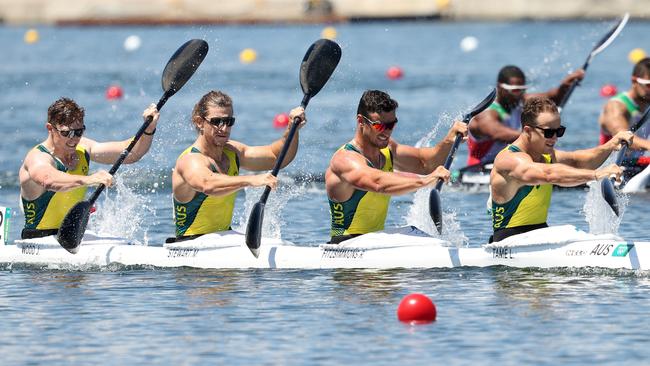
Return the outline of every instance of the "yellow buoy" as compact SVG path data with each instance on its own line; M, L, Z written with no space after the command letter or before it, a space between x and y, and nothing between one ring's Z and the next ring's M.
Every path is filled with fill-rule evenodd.
M641 60L646 57L646 54L644 50L640 48L635 48L628 54L628 58L631 63L635 64L639 62Z
M321 37L327 39L331 40L335 40L337 36L337 32L336 28L332 27L333 26L328 26L323 29L321 33Z
M255 50L251 48L246 48L240 52L239 59L240 57L240 62L247 64L254 62L257 58L257 54Z
M437 0L435 1L438 11L444 11L448 9L450 5L451 1L452 0Z
M35 29L30 29L25 32L24 37L24 42L28 44L32 44L38 42L39 38L39 34L37 30Z

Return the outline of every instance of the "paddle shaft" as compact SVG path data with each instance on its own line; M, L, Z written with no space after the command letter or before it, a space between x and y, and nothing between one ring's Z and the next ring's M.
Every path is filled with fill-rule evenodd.
M461 133L457 133L454 142L450 151L445 161L444 166L445 169L449 170L453 161L456 152L458 148L463 137ZM468 124L472 117L472 114L467 114L463 116L463 123ZM441 191L442 186L444 182L439 179L435 187L436 191Z
M560 109L563 109L574 90L579 84L579 80L574 80L571 84L568 90L567 90L558 106L559 106ZM586 61L582 67L582 70L586 72L587 69L593 57L592 53L590 53Z
M457 134L452 147L445 161L444 166L448 171L453 161L453 159L462 139L462 134L458 133ZM444 183L442 179L439 179L435 187L436 191L441 191L443 184Z
M144 133L144 132L153 120L153 116L148 116L144 123L141 126L132 140L125 150L121 153L119 157L109 171L109 174L114 175L123 162ZM95 202L106 187L104 184L100 184L88 200L92 206ZM166 91L156 105L158 112L162 108L168 99L173 93Z
M298 127L300 119L299 117L295 117L289 131L284 144L276 162L272 170L271 174L277 177L283 161L287 153ZM271 191L271 187L267 185L259 201L260 202L265 204ZM309 94L304 94L301 104L301 106L304 110L308 104L311 97Z

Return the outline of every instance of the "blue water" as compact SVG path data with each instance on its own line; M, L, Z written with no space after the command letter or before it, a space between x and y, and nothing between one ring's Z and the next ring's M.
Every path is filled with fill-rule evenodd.
M408 364L641 364L650 356L647 345L648 275L627 271L577 270L542 271L501 268L436 270L405 270L239 271L110 267L81 272L5 265L0 270L0 350L6 364L255 364ZM70 96L86 108L87 135L100 141L129 138L140 127L143 108L161 97L160 78L165 63L178 46L192 37L208 40L211 50L193 79L165 105L151 152L137 165L122 167L118 173L119 185L103 196L89 227L157 245L172 234L170 172L179 153L196 138L188 120L193 104L209 89L222 89L234 98L237 121L232 138L252 145L269 143L283 132L272 127L272 117L297 105L302 98L297 71L307 46L321 35L322 26L252 27L39 28L41 41L33 46L23 43L24 28L0 27L0 38L5 50L0 68L0 125L4 134L0 150L0 206L18 208L17 170L26 151L45 137L46 108L60 96ZM399 125L392 135L402 143L415 144L427 135L438 141L454 119L484 97L494 85L498 69L507 63L521 66L536 92L554 87L568 71L581 65L593 45L611 25L603 22L427 23L354 24L336 26L344 58L327 86L310 102L297 160L281 172L282 186L271 195L265 217L265 233L307 246L327 240L329 213L321 177L334 150L353 136L355 108L363 89L385 89L400 102ZM626 58L632 48L643 47L650 23L631 22L613 45L597 56L562 116L568 132L559 142L560 150L592 147L598 140L597 117L604 101L597 93L608 82L626 90L632 66ZM490 219L484 212L487 193L444 188L442 198L450 230L448 239L479 246L490 234ZM549 224L571 224L590 231L586 216L610 222L606 212L583 208L594 196L584 190L555 192ZM438 321L429 325L412 327L396 321L396 307L403 295L424 292L438 305ZM649 195L630 196L618 233L630 239L648 240ZM386 226L427 225L423 193L393 198ZM261 190L248 190L238 197L234 226L241 229ZM126 98L115 102L106 101L103 93L112 82L122 85ZM258 50L257 63L240 65L237 54L247 46ZM143 38L142 48L129 54L121 45L133 33ZM475 52L461 52L459 41L470 34L481 42ZM383 76L390 65L401 65L406 77L396 82ZM18 212L11 225L10 238L17 238L24 217ZM462 167L467 153L462 146L453 166Z

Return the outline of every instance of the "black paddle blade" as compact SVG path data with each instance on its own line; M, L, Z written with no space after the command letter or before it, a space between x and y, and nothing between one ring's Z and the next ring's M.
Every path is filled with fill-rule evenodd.
M63 248L73 254L77 253L88 222L92 204L88 201L81 201L71 208L69 212L66 215L57 234L57 240Z
M468 113L464 115L463 120L464 123L468 123L474 117L483 111L492 104L496 97L496 88L493 88L491 92L478 104L474 108L473 110Z
M602 195L605 200L612 209L616 216L619 216L619 210L618 201L615 192L614 187L610 179L603 179L601 182L601 189Z
M342 53L340 46L336 43L327 39L320 39L312 44L307 51L301 64L300 71L300 83L304 94L313 97L318 93L327 82L340 61Z
M265 204L262 202L257 202L254 206L251 212L247 226L245 239L248 247L254 256L258 258L259 254L259 250L261 243L261 237L264 214Z
M439 193L437 189L431 189L429 197L429 213L437 229L439 234L442 234L442 216L441 201Z
M162 83L162 89L168 94L168 98L182 88L195 72L206 56L208 52L208 45L206 41L197 39L193 39L184 44L172 55L163 72Z

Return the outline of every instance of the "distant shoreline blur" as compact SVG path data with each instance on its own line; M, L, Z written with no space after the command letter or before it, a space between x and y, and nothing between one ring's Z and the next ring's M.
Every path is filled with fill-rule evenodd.
M179 24L305 24L411 20L434 21L476 20L484 21L533 20L572 20L576 19L599 20L616 18L628 11L633 19L650 19L650 0L611 0L606 2L601 0L378 0L158 0L0 0L0 23L15 25L142 25Z

